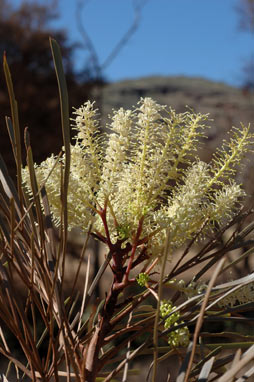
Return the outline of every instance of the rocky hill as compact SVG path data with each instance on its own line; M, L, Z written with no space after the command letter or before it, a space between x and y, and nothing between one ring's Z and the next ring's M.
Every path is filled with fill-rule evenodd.
M174 77L147 77L135 80L129 80L113 83L105 86L102 94L103 100L103 114L107 115L111 112L112 108L118 109L120 107L129 108L137 103L140 97L151 97L160 103L173 107L178 112L182 112L186 110L186 105L192 108L197 112L208 113L213 121L209 122L212 127L209 133L209 140L214 140L233 126L238 126L240 122L247 123L254 121L254 96L246 91L229 86L222 83L218 83L200 78Z

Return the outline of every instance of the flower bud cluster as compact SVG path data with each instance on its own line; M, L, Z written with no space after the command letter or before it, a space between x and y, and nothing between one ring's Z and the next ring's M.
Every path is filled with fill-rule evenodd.
M139 274L136 279L138 284L139 284L139 286L143 287L147 285L149 279L149 275L145 273L139 273Z
M188 298L190 298L201 294L206 292L207 286L208 285L202 282L195 282L193 281L189 282L186 286L186 284L185 280L181 279L180 280L172 279L166 283L169 285L173 288L183 293Z
M173 327L177 327L178 325L183 323L184 322L180 320L180 315L179 311L172 313L172 311L177 307L174 307L170 301L163 300L162 302L161 300L160 310L160 314L162 318L165 318L164 325L165 329L168 329ZM183 326L183 327L176 329L168 334L168 344L173 348L182 347L186 347L187 345L188 347L190 334L187 326Z

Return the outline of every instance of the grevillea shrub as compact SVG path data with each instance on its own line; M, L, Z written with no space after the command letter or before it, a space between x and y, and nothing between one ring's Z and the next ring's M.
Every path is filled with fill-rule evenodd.
M146 379L159 380L160 362L177 354L181 366L175 377L177 381L214 380L227 381L254 358L252 348L243 354L235 348L243 349L253 344L248 330L240 334L234 332L234 322L250 322L241 312L249 309L252 299L253 274L218 285L217 276L232 268L253 253L252 223L242 230L238 229L251 211L243 212L242 205L245 194L242 187L234 181L235 171L241 171L241 161L253 146L253 135L245 125L233 129L229 138L215 154L209 164L200 161L197 154L199 141L204 138L208 116L189 110L179 114L172 109L158 104L150 98L144 98L131 110L120 109L112 112L109 125L102 129L99 123L97 111L93 103L87 102L75 111L71 120L68 114L68 98L59 49L55 41L50 40L59 86L64 144L62 152L57 156L52 155L40 164L34 164L28 131L24 131L28 165L22 166L17 106L6 58L4 64L13 117L6 120L17 165L17 191L8 174L2 158L0 162L1 177L0 238L1 251L0 274L0 317L6 328L1 334L0 351L9 362L4 378L15 370L17 380L50 381L60 379L91 382L116 380L127 381L134 372L133 363L136 357L152 354L151 366ZM101 242L105 255L105 260L93 280L89 281L91 256L86 251L87 239L82 251L70 294L66 300L64 295L67 251L67 232L76 226L87 236ZM93 303L94 291L107 267L111 273L112 281L103 298ZM206 324L217 320L232 325L222 334L205 331ZM87 261L85 283L81 298L74 294L83 261ZM19 343L19 353L14 357L7 339L11 332ZM236 248L243 251L235 261L227 254ZM75 142L70 142L69 122L76 133ZM19 290L21 284L25 292L25 303L20 301ZM212 279L207 283L206 272L214 267ZM171 290L170 299L164 297L164 290ZM231 233L225 242L224 234L229 228ZM223 354L224 348L231 349L231 353ZM192 271L197 264L199 271ZM251 366L246 373L253 373ZM220 338L227 337L227 343ZM198 241L202 244L193 246Z

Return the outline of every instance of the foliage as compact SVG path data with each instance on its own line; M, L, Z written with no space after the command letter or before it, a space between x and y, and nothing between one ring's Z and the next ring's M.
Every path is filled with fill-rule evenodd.
M238 0L235 7L239 18L239 26L242 31L249 33L253 36L254 28L254 0ZM250 56L246 59L242 67L242 85L244 89L247 96L249 92L253 92L254 86L254 69L253 54L252 50Z
M52 29L52 21L57 18L56 8L49 8L45 2L40 4L34 1L22 2L20 6L14 8L9 0L0 0L0 54L7 52L9 66L15 81L15 89L16 97L19 101L20 123L22 135L25 126L31 127L31 140L33 145L35 160L42 161L51 152L57 153L61 148L61 141L59 133L59 127L61 123L58 110L59 106L57 95L57 86L52 58L48 40L48 35L56 38L61 43L63 60L69 91L69 96L73 105L79 105L90 94L92 86L88 71L86 78L79 78L77 74L73 69L73 56L76 46L69 44L64 30ZM11 153L8 134L2 126L1 133L0 149L14 178L15 174L15 166ZM9 102L6 94L4 74L1 70L0 75L1 88L0 95L0 103L3 116L10 114ZM46 140L42 138L46 135L51 138Z
M13 118L6 119L17 167L17 190L8 174L3 161L0 156L0 246L1 250L0 271L0 318L8 330L0 332L0 352L10 362L4 374L8 380L10 370L16 369L16 380L57 381L61 375L65 380L86 381L113 381L116 377L126 382L133 371L133 362L138 355L154 355L151 365L153 382L157 380L160 363L176 354L183 360L175 381L217 380L221 382L229 381L245 366L244 379L253 374L253 337L250 331L240 334L224 327L224 332L206 332L207 324L222 322L230 325L240 322L250 326L254 324L243 314L254 307L249 295L254 281L253 274L221 284L217 279L253 253L253 241L250 236L254 228L253 222L242 230L235 227L237 222L243 223L251 211L244 212L241 208L242 188L232 180L237 167L252 143L254 137L246 126L233 131L230 139L217 152L209 165L201 162L195 155L198 138L204 135L204 122L208 117L189 111L180 115L159 105L149 98L141 100L136 109L114 111L108 136L100 134L93 105L88 102L75 111L74 126L77 131L75 144L70 144L68 98L59 48L55 41L50 40L59 86L64 148L57 158L52 156L38 166L34 164L28 131L24 132L28 166L23 172L23 186L21 172L22 167L17 106L10 74L6 59L4 65ZM65 283L67 251L67 229L77 225L101 242L108 253L96 277L89 282L91 256L86 252L87 240L80 255L79 264L71 289L66 297ZM92 299L94 291L107 267L112 271L112 282L103 299L93 308ZM82 263L87 260L85 283L81 302L75 292ZM16 357L8 337L11 332L19 343L20 353ZM228 255L231 251L248 247L234 262ZM214 271L208 285L201 279L211 267ZM170 291L170 301L163 298L166 290ZM19 290L25 290L24 303L20 297ZM53 227L54 220L59 224L56 234ZM206 238L197 248L195 241ZM242 354L234 349L248 349ZM228 304L229 296L233 296L233 302Z
M240 18L239 19L239 27L243 30L253 32L254 30L254 1L252 0L239 0L237 4L236 5L236 9L239 14Z

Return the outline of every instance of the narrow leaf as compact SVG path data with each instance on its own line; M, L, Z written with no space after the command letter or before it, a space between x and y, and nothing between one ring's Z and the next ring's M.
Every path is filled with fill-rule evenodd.
M17 101L16 102L14 91L11 75L7 61L6 56L4 54L3 64L4 72L8 90L10 102L13 127L13 129L15 142L12 142L12 144L15 149L15 158L17 170L17 185L20 203L21 203L21 211L22 209L22 181L21 170L22 166L21 149L21 143L20 132L19 121ZM13 134L11 131L10 138L13 139ZM10 122L6 125L10 128Z
M191 341L187 349L187 352L182 364L177 377L176 382L184 382L187 370L191 355L192 351L193 344Z
M211 357L203 366L198 379L198 382L207 382L208 378L212 368L215 358L216 357Z

